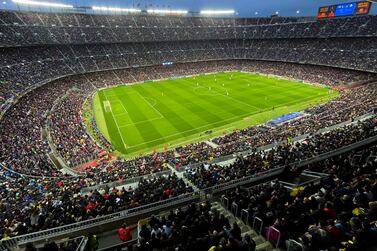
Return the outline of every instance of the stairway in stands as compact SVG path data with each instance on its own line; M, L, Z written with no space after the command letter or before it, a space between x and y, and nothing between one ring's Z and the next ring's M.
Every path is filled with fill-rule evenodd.
M229 221L231 227L234 222L236 222L241 229L241 233L242 237L246 235L247 234L255 241L256 245L256 250L259 251L264 251L262 250L271 251L280 251L280 249L274 248L273 245L262 236L260 235L251 227L243 222L242 220L237 217L236 217L220 203L218 202L213 202L212 205L211 210L215 211L216 210L221 214L223 214Z

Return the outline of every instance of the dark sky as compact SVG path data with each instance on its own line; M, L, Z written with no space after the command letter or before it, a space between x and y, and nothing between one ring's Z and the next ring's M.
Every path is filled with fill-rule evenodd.
M183 9L193 11L199 11L202 9L233 9L237 12L239 16L254 16L257 11L259 16L268 16L278 11L279 15L284 16L293 16L297 15L304 16L315 16L318 9L321 6L352 2L352 0L108 0L104 1L96 0L35 0L33 1L55 2L75 5L78 6L91 6L95 5L102 6L126 7L138 6L143 9L147 6L151 8L167 8L168 5L172 8ZM12 0L0 0L0 8L18 8L12 2ZM373 5L371 13L377 13L377 7ZM299 14L295 13L299 10Z

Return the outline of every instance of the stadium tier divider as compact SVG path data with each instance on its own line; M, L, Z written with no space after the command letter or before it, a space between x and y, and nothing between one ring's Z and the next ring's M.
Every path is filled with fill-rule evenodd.
M172 171L170 170L165 170L163 171L162 171L150 174L143 175L127 179L126 179L122 181L116 181L108 183L100 184L93 186L81 188L81 192L84 193L88 192L92 190L97 190L104 189L107 187L111 188L129 184L137 182L143 179L150 179L150 178L162 176L172 174Z
M192 192L194 193L189 193L172 198L153 203L130 209L102 216L96 218L83 221L54 228L49 229L27 234L14 237L10 239L12 242L16 241L18 245L24 245L30 242L34 242L43 241L47 239L51 240L62 236L71 236L80 231L96 228L101 225L118 222L127 218L135 217L150 213L167 209L172 207L199 201L200 197L200 192Z

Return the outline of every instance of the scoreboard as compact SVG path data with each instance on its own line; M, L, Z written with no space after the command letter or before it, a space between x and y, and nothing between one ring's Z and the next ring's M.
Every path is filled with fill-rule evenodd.
M372 3L368 1L364 1L360 2L356 2L341 4L328 6L320 7L317 16L318 19L330 18L347 16L358 15L364 15L368 14Z

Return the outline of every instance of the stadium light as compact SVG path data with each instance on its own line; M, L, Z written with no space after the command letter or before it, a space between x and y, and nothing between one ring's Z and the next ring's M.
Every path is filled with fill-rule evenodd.
M148 8L147 13L154 14L165 14L182 15L186 14L189 12L186 10L174 10L158 9L149 9Z
M27 0L12 0L13 2L17 4L30 5L40 6L49 7L67 8L73 8L73 5L62 4L60 3L55 3L43 2Z
M95 10L105 11L120 12L131 12L135 13L137 12L141 12L141 9L130 8L126 8L110 7L96 6L92 6L92 9Z
M200 14L205 15L232 15L236 12L233 10L202 10L201 12L200 10Z

